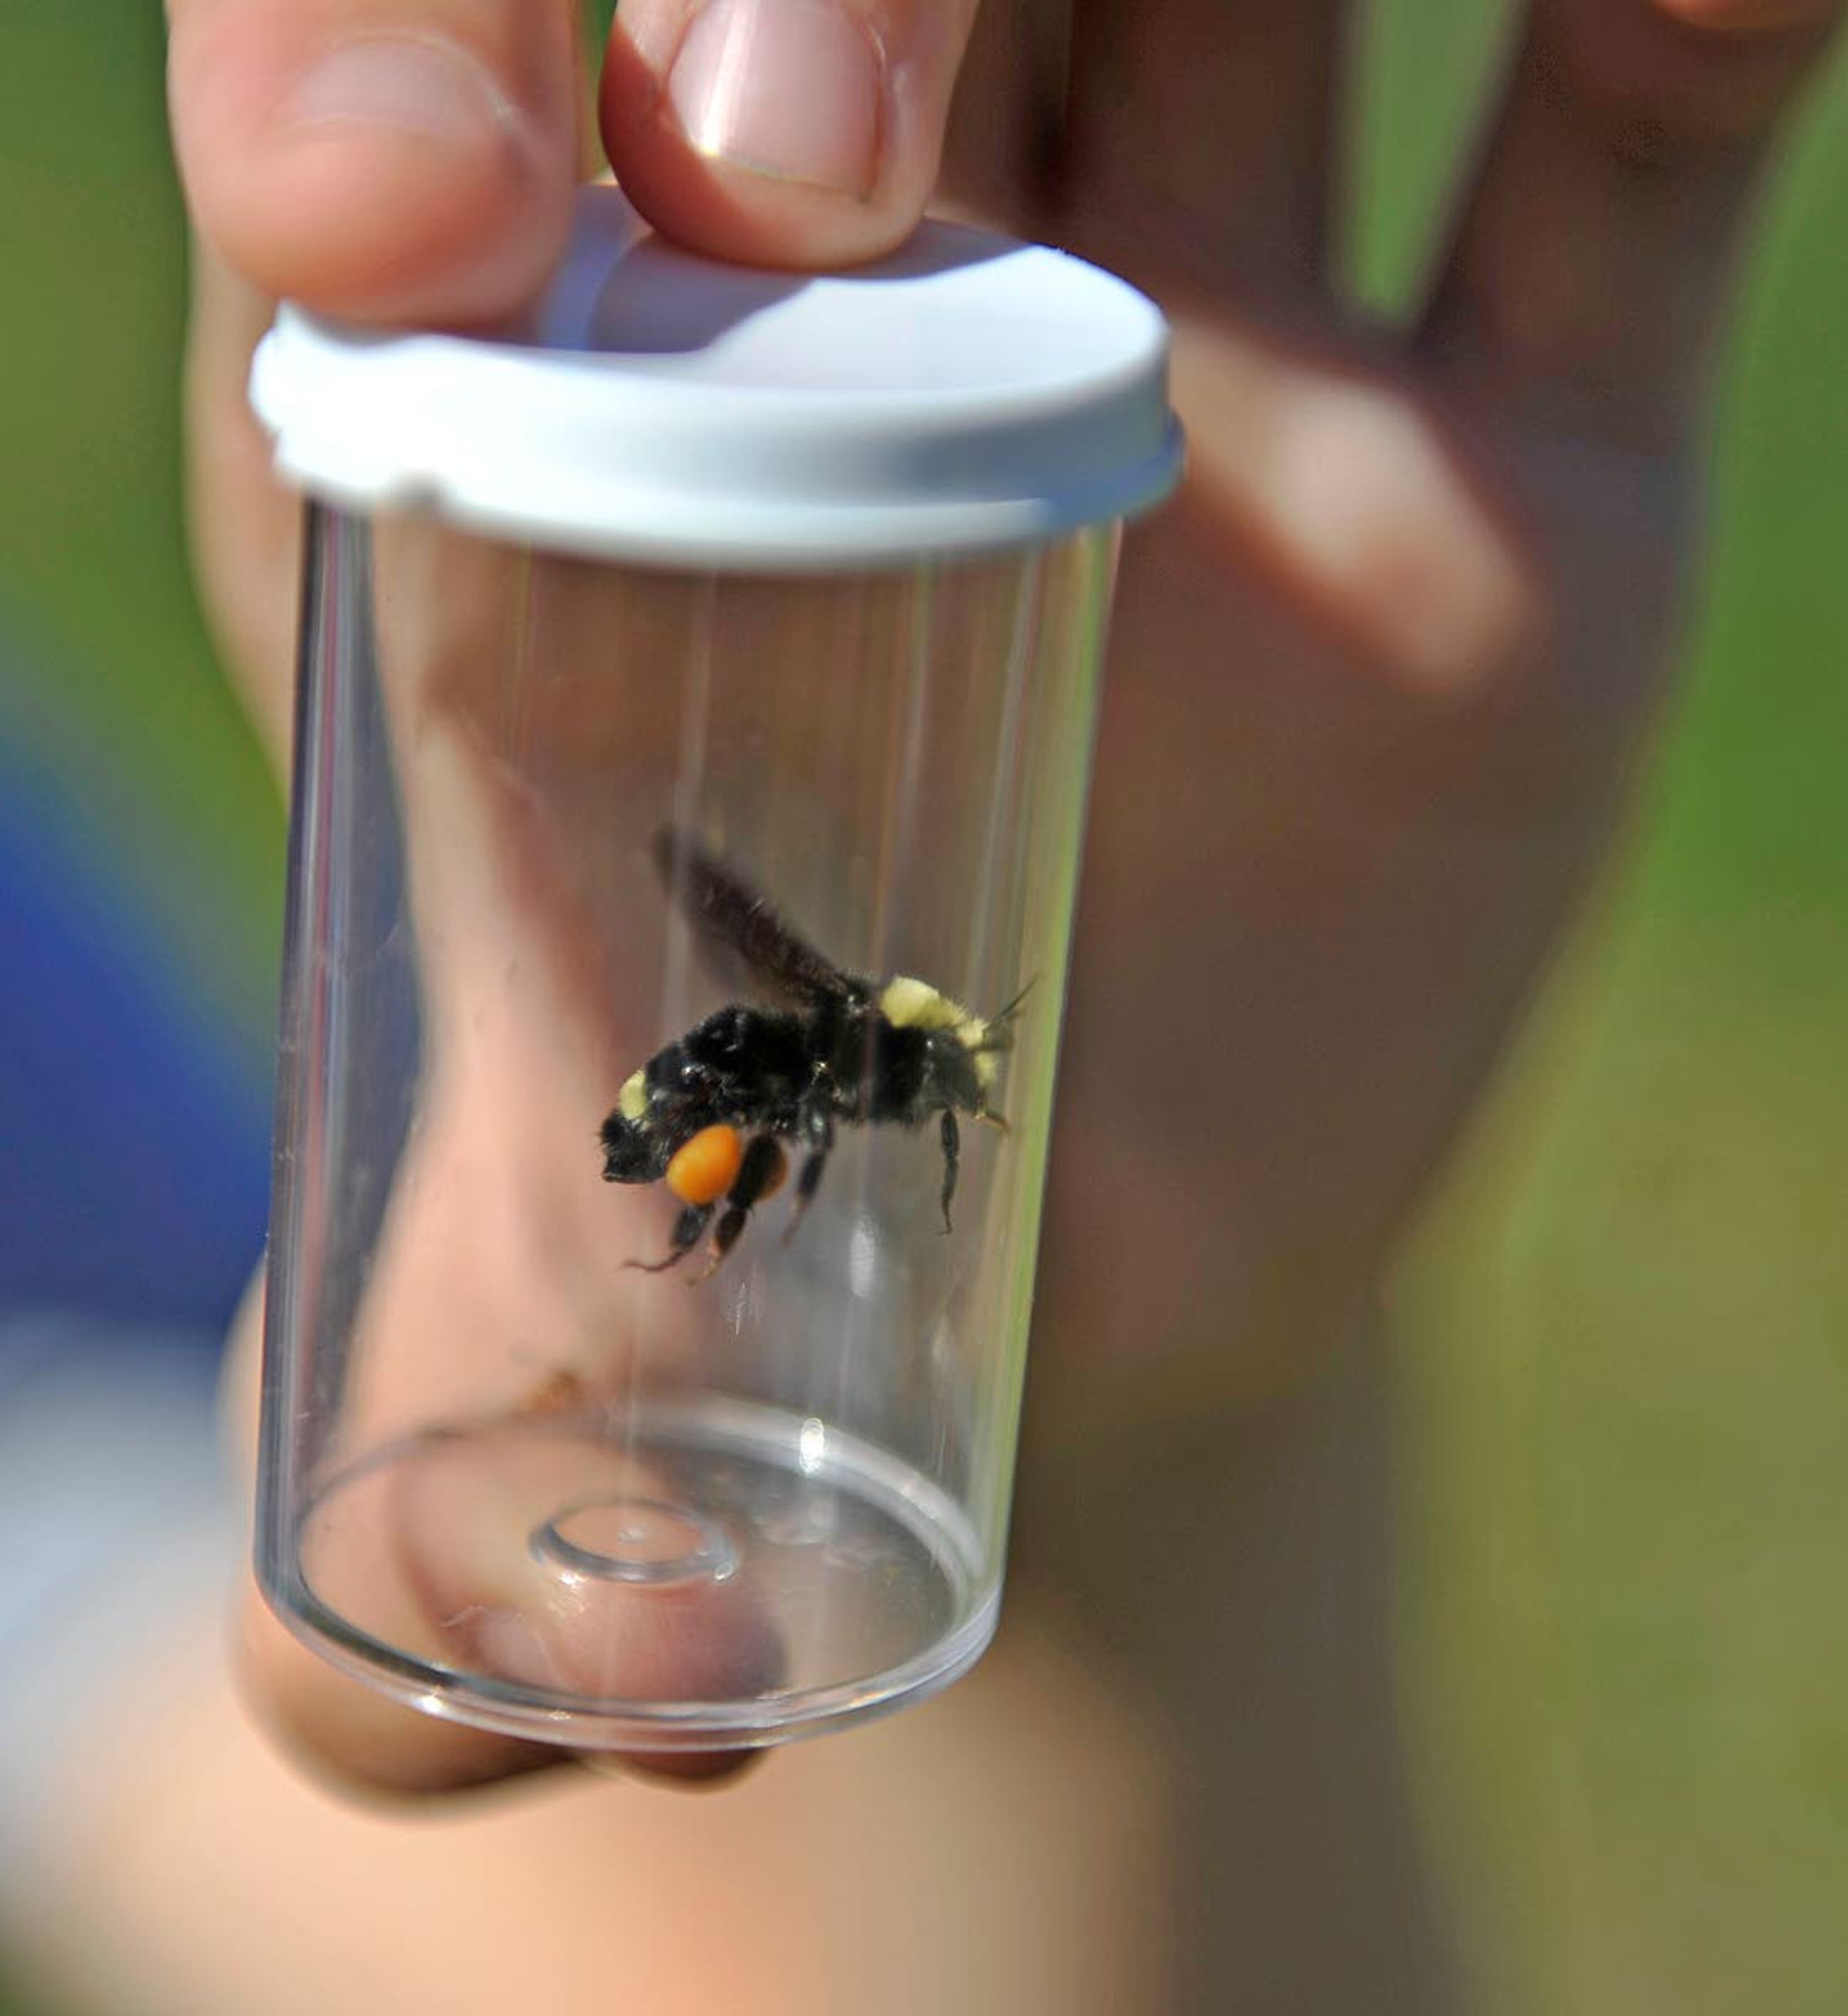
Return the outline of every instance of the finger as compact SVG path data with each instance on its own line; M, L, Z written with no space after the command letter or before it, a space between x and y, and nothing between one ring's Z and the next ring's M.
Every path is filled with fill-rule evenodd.
M917 221L936 182L944 124L976 0L642 0L620 9L609 42L600 105L604 148L624 189L661 229L700 250L737 260L779 265L835 265L872 258L899 243Z
M1433 350L1462 376L1551 415L1652 444L1676 437L1695 411L1735 261L1739 228L1782 113L1814 67L1840 10L1839 0L1536 0L1496 133L1432 309L1428 333Z
M1328 220L1331 146L1344 11L1340 0L1309 0L1283 9L1262 0L1162 0L1162 5L1124 6L1117 0L988 0L974 34L953 131L948 179L960 198L1005 216L1023 229L1054 225L1115 264L1152 254L1165 266L1221 281L1229 261L1245 275L1317 278L1324 265Z
M348 1507L308 1532L303 1561L316 1596L344 1621L434 1665L592 1701L748 1697L774 1687L783 1677L781 1643L752 1596L734 1579L656 1589L548 1572L526 1540L557 1510L561 1490L596 1496L647 1483L602 1443L534 1438L511 1431L499 1446L429 1450L406 1466L372 1507ZM258 1609L245 1634L245 1676L269 1722L308 1759L352 1784L399 1792L441 1792L575 1759L574 1751L496 1735L405 1708L332 1669ZM676 1778L708 1778L742 1767L750 1753L735 1751L627 1755L623 1766Z
M545 275L563 243L576 164L577 53L571 0L170 0L169 92L176 154L198 230L233 271L258 289L337 314L367 319L475 320L510 308Z
M175 147L198 228L188 354L189 510L197 574L228 661L276 757L286 746L298 502L272 480L268 445L249 411L246 392L251 353L280 294L358 319L470 319L508 304L543 274L564 227L571 180L577 81L570 0L170 0L169 84Z
M516 1616L529 1620L505 1651L503 1665L542 1662L549 1680L564 1672L611 1692L654 1681L678 1684L700 1673L723 1686L771 1671L781 1653L754 1612L721 1589L715 1601L683 1600L666 1619L533 1602L530 1564L510 1559L477 1480L444 1476L440 1462L398 1494L398 1546L381 1548L363 1531L326 1537L315 1568L359 1613L408 1645L432 1630L432 1609L464 1611L505 1631ZM449 1793L585 1759L559 1745L506 1737L409 1708L333 1667L298 1640L252 1589L244 1605L237 1658L245 1697L275 1737L305 1766L360 1795L418 1797ZM260 1280L247 1296L232 1328L225 1385L226 1413L247 1477L254 1463L263 1300ZM719 1781L748 1766L754 1751L632 1754L594 1762L691 1785ZM503 1496L518 1497L524 1481L516 1471L497 1480Z
M274 316L274 301L240 279L209 247L195 245L192 264L192 299L186 351L187 513L195 576L228 669L280 775L286 771L302 500L274 477L271 444L250 408L247 390L253 351Z
M297 1524L301 1583L342 1629L497 1697L510 1688L592 1704L756 1701L783 1683L784 1640L755 1583L702 1547L683 1575L637 1580L585 1566L639 1517L672 1553L690 1543L682 1524L635 1512L675 1496L658 1470L611 1427L639 1373L638 1334L658 1363L679 1362L689 1306L622 1273L647 1220L638 1195L627 1212L559 1143L585 1138L632 1066L653 985L607 959L607 925L586 892L631 873L652 888L653 868L620 824L625 780L657 777L676 740L677 707L634 703L607 668L611 635L631 636L643 666L667 658L697 595L665 581L593 585L575 563L515 564L471 537L405 524L380 526L371 545L380 610L376 644L405 842L405 878L421 1003L418 1107L351 1323L337 1437L349 1467ZM248 1669L254 1697L301 1752L351 1782L429 1792L495 1777L561 1756L398 1712L269 1629L257 1629ZM523 642L549 668L543 693L510 708L480 647L517 612ZM636 1767L684 1777L736 1769L737 1753L635 1759ZM638 1330L636 1304L650 1298L666 1305ZM549 1031L542 1059L531 1051L531 1028Z
M459 1792L540 1771L589 1762L598 1769L637 1773L692 1787L736 1777L758 1759L754 1751L689 1752L593 1757L549 1744L495 1735L466 1725L420 1713L334 1670L292 1636L260 1600L252 1597L244 1615L238 1660L245 1696L274 1737L306 1768L364 1797L423 1798Z

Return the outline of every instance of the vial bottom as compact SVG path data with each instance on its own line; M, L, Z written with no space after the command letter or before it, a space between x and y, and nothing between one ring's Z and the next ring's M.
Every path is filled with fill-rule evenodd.
M614 1496L567 1507L535 1529L530 1541L534 1557L570 1575L653 1586L728 1577L736 1571L737 1554L724 1534L711 1519L685 1508L635 1496Z
M387 1446L326 1481L299 1522L295 1551L264 1580L283 1620L336 1663L428 1711L490 1729L590 1748L703 1750L771 1744L880 1713L942 1686L973 1663L992 1633L999 1594L966 1515L935 1482L890 1454L812 1417L719 1395L689 1395L622 1415L547 1416L436 1431Z

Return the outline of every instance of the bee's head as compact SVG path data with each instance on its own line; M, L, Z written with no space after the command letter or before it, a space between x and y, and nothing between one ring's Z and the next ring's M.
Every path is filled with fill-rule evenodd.
M967 1111L985 1112L988 1096L996 1081L1000 1056L1010 1047L1010 1024L1022 997L1018 995L997 1016L985 1021L926 982L902 975L889 981L881 995L880 1010L895 1028L916 1030L924 1035L931 1077L948 1099Z

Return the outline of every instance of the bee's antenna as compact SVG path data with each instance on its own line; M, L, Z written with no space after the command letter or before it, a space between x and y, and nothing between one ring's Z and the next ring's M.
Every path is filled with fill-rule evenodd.
M1008 1026L1017 1013L1023 1000L1036 984L1038 976L1033 977L994 1016L988 1019L983 1025L982 1040L970 1046L976 1054L1004 1053L1011 1048L1011 1036Z
M988 1020L986 1028L989 1033L1000 1030L1003 1031L1015 1016L1025 998L1036 984L1039 976L1035 975L1028 981L1003 1007Z

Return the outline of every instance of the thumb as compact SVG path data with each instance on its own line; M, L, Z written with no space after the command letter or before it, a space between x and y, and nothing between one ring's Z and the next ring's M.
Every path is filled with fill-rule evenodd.
M933 189L951 95L977 0L636 0L621 7L611 33L600 103L604 148L625 190L662 231L701 250L751 263L794 266L854 263L889 251L916 224Z

